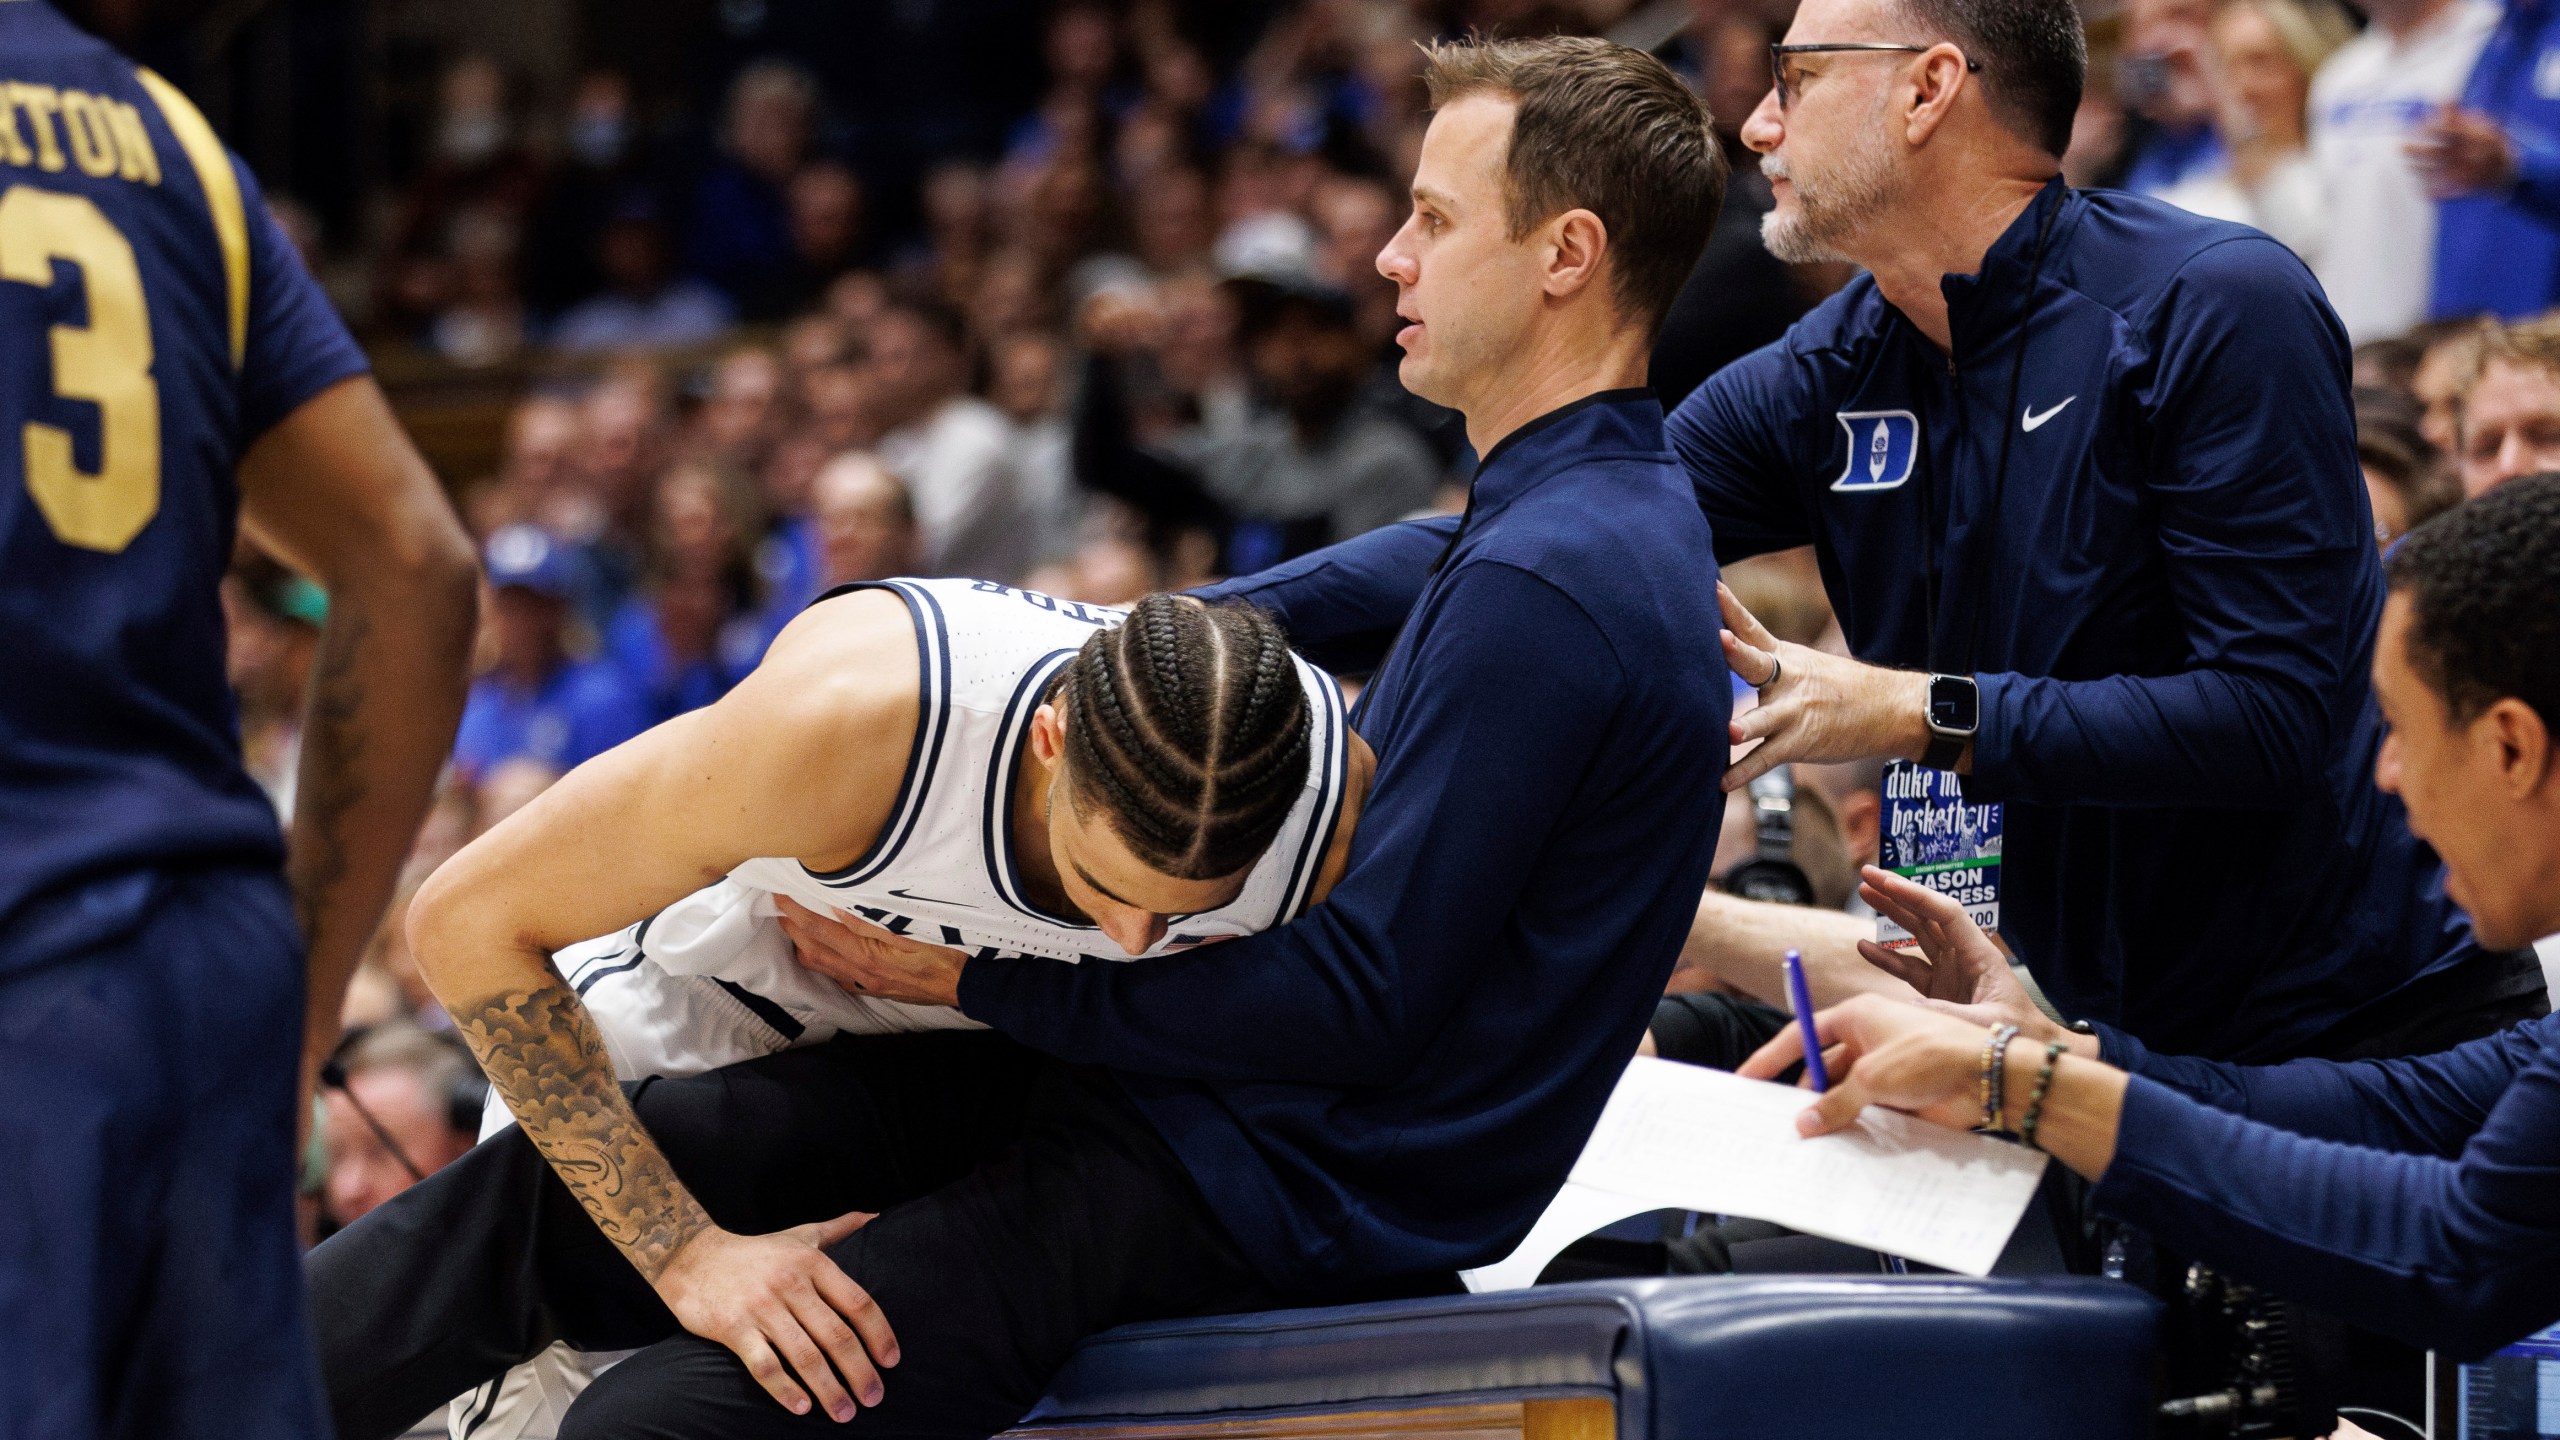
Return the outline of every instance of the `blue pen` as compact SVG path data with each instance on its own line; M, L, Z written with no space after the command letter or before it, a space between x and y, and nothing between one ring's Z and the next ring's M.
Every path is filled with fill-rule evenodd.
M1818 1040L1813 1011L1799 950L1791 949L1785 952L1783 963L1790 999L1801 1034L1806 1072L1816 1093L1827 1091L1829 1083Z

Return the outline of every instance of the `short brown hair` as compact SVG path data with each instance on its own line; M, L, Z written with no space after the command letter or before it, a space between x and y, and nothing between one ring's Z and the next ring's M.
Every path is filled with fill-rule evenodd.
M1512 238L1569 209L1586 208L1601 220L1607 239L1613 297L1624 315L1656 330L1698 258L1722 203L1727 168L1705 105L1664 63L1644 52L1596 38L1559 36L1537 39L1447 41L1426 46L1425 78L1435 110L1469 94L1497 92L1517 105L1506 157L1506 216Z
M2510 324L2488 324L2480 332L2481 344L2472 369L2472 382L2476 383L2477 375L2492 360L2505 360L2524 367L2560 373L2560 313L2548 313Z

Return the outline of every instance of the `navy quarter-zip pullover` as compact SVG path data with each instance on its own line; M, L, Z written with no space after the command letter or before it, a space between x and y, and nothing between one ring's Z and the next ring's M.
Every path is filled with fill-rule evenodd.
M1592 395L1532 423L1493 448L1477 474L1466 531L1432 571L1449 532L1399 527L1431 553L1397 570L1420 588L1407 623L1350 718L1380 762L1343 877L1325 902L1286 928L1134 966L973 960L962 973L961 1009L1013 1037L1067 1059L1110 1066L1187 1167L1246 1254L1277 1284L1299 1292L1485 1264L1513 1248L1563 1181L1652 1013L1705 884L1722 810L1730 687L1719 649L1709 529L1664 436L1652 391ZM1284 624L1339 638L1358 617L1328 605L1323 552L1217 590L1271 606Z
M2316 1060L2253 1068L2155 1054L2118 1033L2105 1036L2103 1059L2131 1071L2113 1159L2092 1197L2100 1209L2148 1229L2164 1243L2287 1297L2408 1342L2471 1359L2560 1319L2560 1017L2544 1017L2432 1056L2345 1064Z
M2055 181L1990 249L1978 275L1945 278L1953 353L1939 351L1861 275L1776 342L1715 376L1675 411L1668 428L1713 525L1720 561L1811 542L1851 650L1869 663L1975 674L1983 699L1968 796L2007 802L2003 931L2064 1014L2117 1023L2155 1047L2232 1059L2277 1059L2317 1050L2323 1033L2422 974L2473 960L2498 988L2540 979L2478 950L2398 802L2370 783L2382 729L2367 678L2384 589L2353 439L2347 340L2305 266L2267 236L2118 191L2070 191ZM2035 237L2050 216L2048 245L2030 297ZM1933 622L1926 601L1933 566L1943 593Z

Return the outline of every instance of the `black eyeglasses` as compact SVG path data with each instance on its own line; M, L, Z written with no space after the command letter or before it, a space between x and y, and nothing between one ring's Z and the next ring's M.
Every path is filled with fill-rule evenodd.
M1838 42L1830 43L1775 44L1770 46L1771 71L1774 88L1782 111L1792 105L1791 84L1788 71L1788 57L1801 54L1847 52L1882 53L1923 53L1937 47L1930 45L1877 42ZM1983 67L1979 61L1966 57L1967 73L1980 73Z

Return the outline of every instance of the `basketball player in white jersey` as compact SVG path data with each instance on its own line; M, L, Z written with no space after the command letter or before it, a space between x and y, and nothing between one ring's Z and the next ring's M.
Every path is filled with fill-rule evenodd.
M829 597L791 624L759 670L716 706L672 721L581 768L441 870L419 901L413 928L423 969L441 996L489 995L487 937L507 933L536 946L584 921L645 917L606 937L550 948L552 1006L582 1008L617 1079L685 1075L839 1035L972 1026L960 1013L853 994L799 964L779 919L780 899L961 950L1100 962L1173 952L1287 922L1321 897L1342 870L1375 757L1348 727L1332 680L1293 654L1261 613L1158 595L1127 616L989 582L898 580ZM543 1440L602 1360L557 1346L457 1401L447 1418L457 1440ZM503 1101L543 1144L545 1076L530 1076L460 1009L456 1015L493 1077L492 1128L504 1128ZM667 890L709 874L722 878L668 903Z

